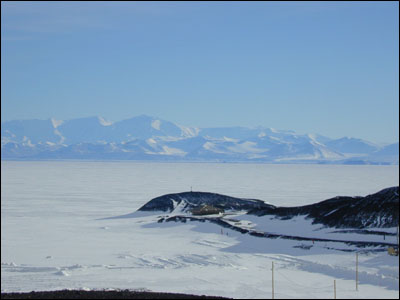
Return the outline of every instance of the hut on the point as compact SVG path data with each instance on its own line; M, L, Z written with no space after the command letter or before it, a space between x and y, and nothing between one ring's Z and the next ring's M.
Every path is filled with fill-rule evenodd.
M215 214L224 213L224 209L215 207L211 205L204 205L200 207L192 209L191 213L194 215L208 215Z

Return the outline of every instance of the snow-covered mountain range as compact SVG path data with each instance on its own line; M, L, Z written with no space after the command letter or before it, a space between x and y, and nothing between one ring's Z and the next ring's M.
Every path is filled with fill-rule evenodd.
M225 162L308 163L369 164L399 164L399 143L382 146L359 139L346 137L338 139L333 139L316 134L298 134L294 132L261 127L254 128L238 127L212 128L197 128L183 126L151 116L142 115L117 122L110 122L101 117L80 118L63 121L54 119L42 120L18 120L1 122L1 158L5 160L87 159L104 160L196 161Z

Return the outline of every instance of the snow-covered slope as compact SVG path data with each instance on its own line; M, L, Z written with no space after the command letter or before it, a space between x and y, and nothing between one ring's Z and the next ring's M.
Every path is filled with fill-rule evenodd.
M352 138L348 137L344 137L339 139L328 141L324 144L333 150L343 153L360 154L370 154L379 149L379 146L374 144L370 142L365 141L361 139Z
M387 145L378 150L374 152L370 155L372 159L374 159L378 161L389 162L397 164L399 163L399 143L392 143L394 144Z
M1 128L1 132L2 144L7 142L11 142L20 143L27 139L28 139L34 144L41 142L51 142L55 143L59 142L60 138L55 132L55 128L51 120L38 120L17 120L5 122L2 122Z
M362 229L370 227L382 228L389 227L396 227L399 221L399 187L391 187L365 197L356 197L340 196L310 205L295 207L283 207L254 209L248 213L259 216L272 215L284 219L289 219L300 215L304 215L309 219L313 220L313 224L321 224L328 227L345 228L355 228Z

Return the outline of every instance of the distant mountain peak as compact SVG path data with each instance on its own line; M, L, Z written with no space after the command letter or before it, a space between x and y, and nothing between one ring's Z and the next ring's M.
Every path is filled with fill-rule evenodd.
M52 124L55 129L59 126L63 124L65 122L62 120L58 120L54 118L51 118L51 120Z
M159 130L160 130L161 121L157 119L155 121L154 119L151 123L151 125L154 129Z
M110 126L114 123L113 122L105 120L104 118L99 116L98 119L101 125L106 126Z
M279 130L260 126L252 128L242 126L201 128L183 126L163 119L142 114L131 118L115 122L110 121L100 116L95 116L64 120L53 118L45 120L23 120L2 122L1 131L2 159L110 159L186 161L284 163L319 163L370 164L375 163L398 164L398 145L379 146L361 139L346 137L334 140L317 134L299 134L289 130Z

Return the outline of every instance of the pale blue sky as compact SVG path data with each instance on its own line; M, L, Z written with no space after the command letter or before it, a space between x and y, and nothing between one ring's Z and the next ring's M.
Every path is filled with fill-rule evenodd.
M294 130L299 133L318 133L334 138L352 136L376 142L398 142L399 127L399 2L149 2L13 2L1 1L1 121L16 119L47 118L67 119L98 115L115 122L141 114L152 115L184 125L205 127L234 126L262 126Z

